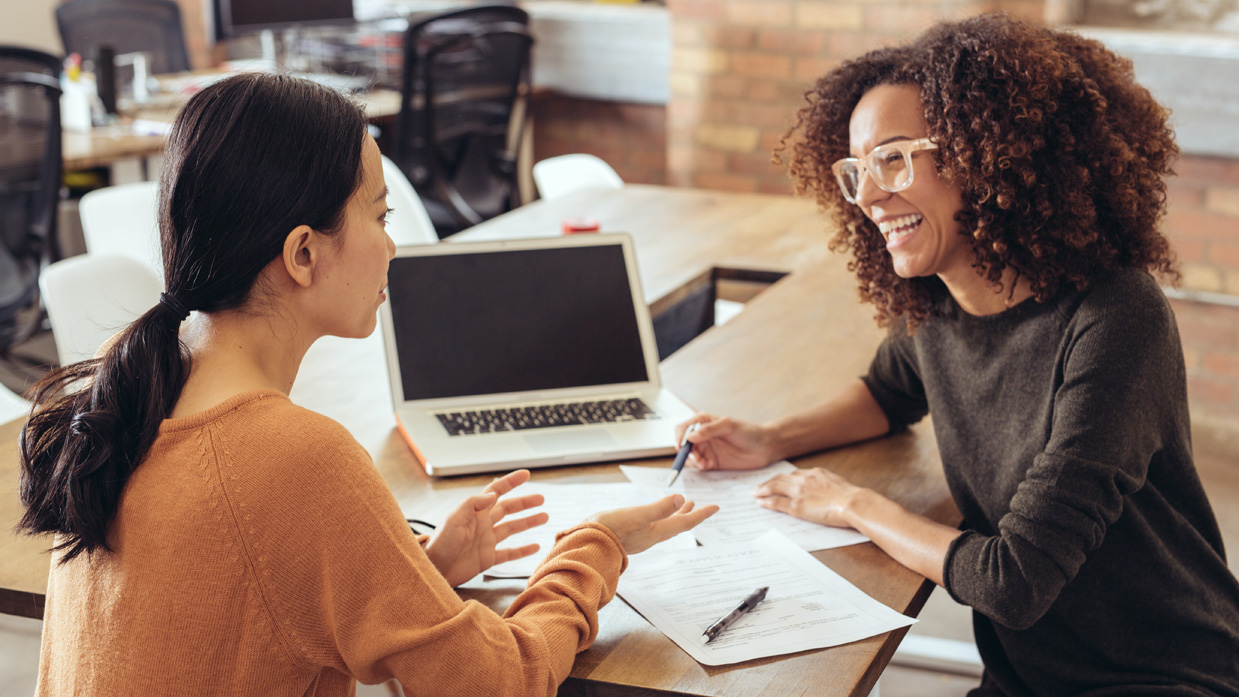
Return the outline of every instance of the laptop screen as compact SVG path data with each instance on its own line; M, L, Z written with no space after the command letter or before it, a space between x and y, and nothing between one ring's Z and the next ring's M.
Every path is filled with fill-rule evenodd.
M388 295L405 401L639 382L648 380L640 336L622 245L609 245L397 257L390 262Z

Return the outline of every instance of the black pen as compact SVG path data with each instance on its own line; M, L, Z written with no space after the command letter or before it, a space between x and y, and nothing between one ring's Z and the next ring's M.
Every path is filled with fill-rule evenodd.
M748 596L736 607L726 615L708 627L703 634L707 645L740 618L752 610L766 597L769 587L760 587Z
M688 440L688 436L698 428L699 423L694 423L687 427L682 440L680 448L674 460L672 467L672 472L666 487L672 486L675 482L680 474L694 445Z

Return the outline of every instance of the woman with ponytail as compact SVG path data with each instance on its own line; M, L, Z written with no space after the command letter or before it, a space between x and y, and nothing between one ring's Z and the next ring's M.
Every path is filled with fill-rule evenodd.
M54 370L34 390L37 407L21 434L23 532L54 535L37 694L119 694L348 695L357 679L371 684L397 677L411 694L552 695L596 634L598 609L612 598L627 556L694 526L713 512L672 496L647 506L604 512L560 535L554 549L503 618L451 590L496 563L532 554L537 547L496 548L507 536L546 521L544 514L512 518L540 502L540 496L506 496L530 476L523 470L497 479L453 513L432 540L418 540L363 448L338 423L292 404L287 397L307 348L320 336L364 337L373 331L394 246L384 229L386 191L378 149L357 106L324 87L285 76L248 74L228 78L195 94L175 120L160 181L159 220L166 289L156 305L110 341L95 359Z

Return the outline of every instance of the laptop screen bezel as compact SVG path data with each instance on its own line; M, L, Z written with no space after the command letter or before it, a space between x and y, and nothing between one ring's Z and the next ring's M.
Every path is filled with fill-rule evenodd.
M640 339L647 379L640 382L589 386L428 399L406 400L396 341L396 335L389 298L380 307L380 330L383 334L385 356L393 405L397 407L434 411L450 408L471 408L489 404L522 403L578 399L605 393L619 395L656 391L661 388L658 366L658 353L651 315L644 297L636 262L633 240L627 233L613 232L598 234L461 242L446 241L437 244L397 246L395 257L450 255L593 246L616 246L621 247Z

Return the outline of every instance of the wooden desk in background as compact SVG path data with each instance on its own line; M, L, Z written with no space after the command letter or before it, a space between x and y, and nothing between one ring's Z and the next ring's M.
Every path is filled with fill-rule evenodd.
M128 125L129 121L123 121L120 125L96 128L88 132L64 131L62 139L62 158L65 170L85 169L110 165L116 161L128 159L140 159L162 153L167 136L138 134ZM399 112L400 96L395 90L376 89L358 96L372 121L393 117ZM137 114L137 118L159 122L171 123L182 100L165 100L163 108L152 108Z
M469 230L461 240L557 234L563 218L586 215L600 219L606 231L626 231L633 235L646 298L656 310L717 268L791 272L753 299L736 318L701 335L662 363L664 383L697 409L761 422L815 403L865 370L881 335L872 322L870 307L858 304L854 281L843 259L826 250L826 224L810 202L780 196L736 194L632 185L618 191L589 191L556 201L534 203ZM868 695L906 629L838 647L720 667L701 666L618 598L601 612L599 637L591 649L579 655L560 695L857 695ZM294 401L341 421L367 449L407 515L420 517L481 488L491 477L431 478L424 473L395 429L378 332L367 340L320 339L307 356L292 395ZM824 466L886 494L915 511L952 526L960 520L945 485L932 432L925 423L906 433L795 460L802 467ZM816 557L875 598L902 613L917 614L933 585L897 563L871 543L813 553ZM9 536L0 548L0 612L41 617L48 570L45 540ZM16 446L18 423L0 426L0 524L10 529L18 516ZM534 470L534 480L564 482L624 481L615 464ZM474 584L461 592L501 612L523 588L523 581L503 580Z

